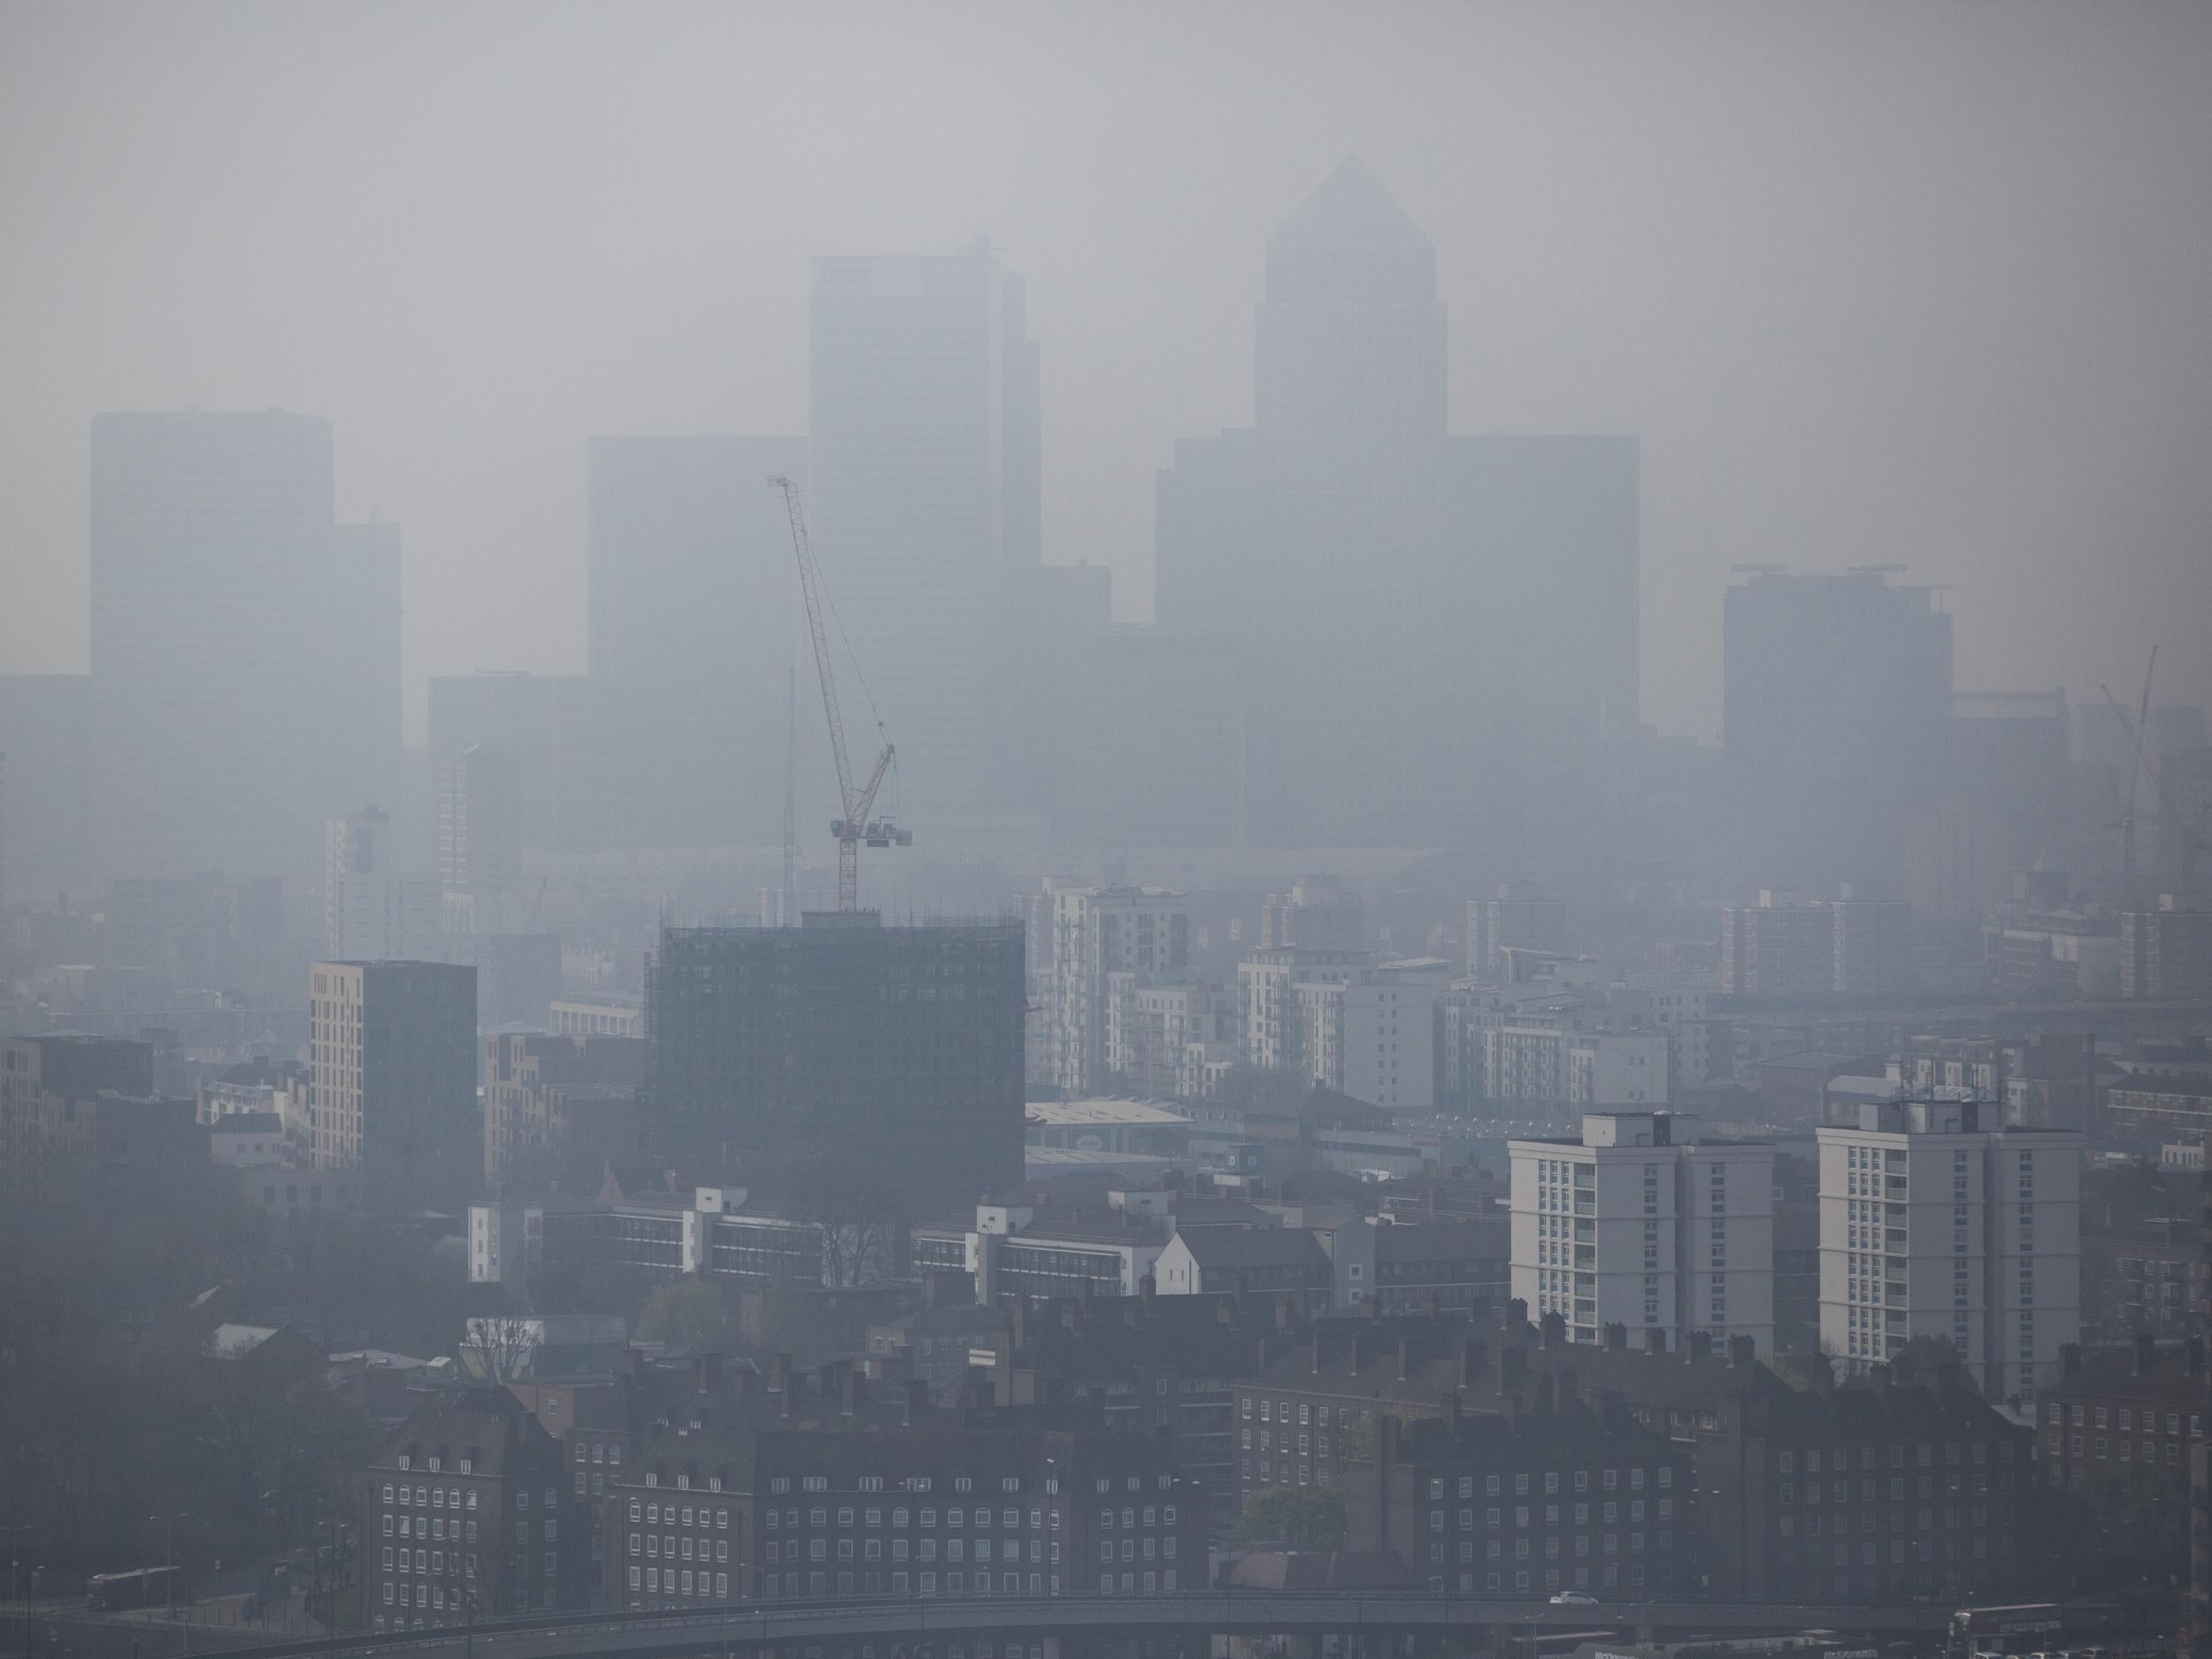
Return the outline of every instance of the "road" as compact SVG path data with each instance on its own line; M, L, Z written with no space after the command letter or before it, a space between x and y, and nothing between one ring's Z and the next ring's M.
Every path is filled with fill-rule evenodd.
M1861 1607L1764 1603L1616 1603L1596 1607L1555 1607L1544 1601L1392 1594L1361 1595L1257 1592L1210 1592L1185 1595L795 1601L691 1612L548 1615L476 1624L472 1641L489 1659L587 1659L848 1639L925 1642L938 1635L1128 1633L1148 1631L1256 1634L1381 1632L1409 1633L1500 1625L1583 1630L1613 1628L1743 1632L1820 1629L1887 1634L1924 1634L1946 1628L1947 1609L1931 1605ZM241 1649L260 1659L286 1659L286 1655L403 1655L408 1659L466 1659L471 1638L457 1625L403 1633L386 1632Z

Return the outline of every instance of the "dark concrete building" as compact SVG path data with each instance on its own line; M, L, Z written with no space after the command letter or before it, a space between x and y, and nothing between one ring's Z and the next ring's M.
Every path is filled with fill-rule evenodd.
M1022 1167L1025 987L1023 932L1018 923L884 926L878 913L811 913L799 928L667 927L647 972L647 1103L649 1129L660 1153L726 1165L742 1160L750 1178L815 1157L879 1173L918 1208L966 1202L1018 1181Z
M484 1131L476 1094L476 972L472 968L425 961L316 962L310 972L311 1104L315 1164L320 1169L356 1171L364 1204L388 1210L461 1209L479 1189L482 1174Z

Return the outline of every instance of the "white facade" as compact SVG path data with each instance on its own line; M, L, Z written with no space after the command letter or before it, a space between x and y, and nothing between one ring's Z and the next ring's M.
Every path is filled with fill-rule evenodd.
M1510 1141L1511 1292L1535 1313L1562 1313L1571 1340L1598 1342L1608 1325L1660 1331L1677 1347L1693 1332L1752 1338L1761 1353L1771 1351L1773 1338L1774 1200L1773 1151L1765 1144L1685 1141L1685 1121L1662 1113L1617 1110L1586 1115L1580 1141Z
M1586 1108L1664 1106L1670 1100L1669 1041L1663 1033L1594 1033L1573 1030L1566 1019L1547 1019L1538 1023L1506 1024L1479 1031L1482 1094L1490 1100L1563 1101Z
M1368 953L1337 948L1291 948L1267 949L1245 958L1238 965L1238 980L1244 1017L1243 1060L1264 1070L1306 1064L1306 1034L1299 1018L1298 986L1349 982L1371 961Z
M1307 1070L1314 1081L1371 1104L1426 1110L1435 1105L1434 1009L1449 987L1449 965L1440 961L1388 964L1351 971L1349 977L1294 980L1290 994L1297 1012Z
M2079 1132L1984 1127L2001 1121L1997 1106L1968 1101L1889 1101L1862 1105L1860 1127L1818 1129L1821 1340L1856 1371L1887 1360L1916 1335L1951 1342L1991 1398L2031 1397L2080 1330L2079 1179L2085 1141Z
M1111 979L1118 975L1132 976L1125 984L1130 992L1153 977L1182 967L1188 955L1188 912L1184 895L1161 887L1053 888L1052 910L1049 1059L1052 1082L1072 1094L1089 1093L1103 1083L1118 1055L1126 1063L1133 1046L1129 1036L1110 1030Z

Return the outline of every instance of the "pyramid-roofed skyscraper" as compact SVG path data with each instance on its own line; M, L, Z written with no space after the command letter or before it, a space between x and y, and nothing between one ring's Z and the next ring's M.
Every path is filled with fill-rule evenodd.
M1432 244L1366 167L1348 158L1279 226L1268 246L1266 291L1256 310L1254 426L1181 444L1158 484L1158 618L1166 627L1216 639L1243 664L1248 839L1263 845L1485 846L1519 873L1578 855L1571 833L1595 818L1578 809L1601 732L1633 726L1637 684L1635 442L1622 437L1451 437L1448 423L1448 337Z

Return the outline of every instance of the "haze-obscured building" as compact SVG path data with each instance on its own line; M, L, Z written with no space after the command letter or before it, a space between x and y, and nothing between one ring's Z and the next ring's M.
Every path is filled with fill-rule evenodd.
M817 1158L878 1174L920 1204L964 1202L1018 1181L1021 1173L1025 995L1022 927L1014 923L886 926L875 911L854 914L809 912L799 928L665 927L647 973L647 1105L649 1131L663 1156L695 1157L715 1166L786 1165Z
M1179 442L1157 488L1157 614L1162 626L1217 641L1237 663L1245 731L1246 835L1252 843L1288 847L1488 845L1512 865L1574 827L1531 807L1548 792L1555 757L1586 752L1604 731L1632 731L1637 710L1637 450L1631 438L1454 436L1448 432L1446 323L1432 244L1363 166L1348 160L1277 229L1268 244L1266 292L1256 311L1253 426Z

